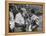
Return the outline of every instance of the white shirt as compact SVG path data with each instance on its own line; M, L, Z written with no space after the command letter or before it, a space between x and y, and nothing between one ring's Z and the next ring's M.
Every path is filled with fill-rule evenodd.
M39 24L39 17L33 14L31 18L31 22L33 20L35 20L37 25Z
M32 23L32 20L36 20L36 24L38 25L39 24L39 20L37 19L39 19L36 15L32 15L31 20ZM29 31L32 31L31 27L31 23L29 26ZM33 29L35 27L34 25Z
M15 22L20 24L20 25L24 24L24 19L21 14L22 13L18 13L17 15L16 13Z
M14 17L12 12L10 12L10 29L13 29L15 25L14 22Z

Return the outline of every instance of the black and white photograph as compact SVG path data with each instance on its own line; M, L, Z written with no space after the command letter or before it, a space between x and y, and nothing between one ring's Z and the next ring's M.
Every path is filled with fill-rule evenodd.
M43 6L41 5L29 4L21 4L9 3L9 32L42 32L43 28L42 30L43 26L43 22L42 24L43 20Z

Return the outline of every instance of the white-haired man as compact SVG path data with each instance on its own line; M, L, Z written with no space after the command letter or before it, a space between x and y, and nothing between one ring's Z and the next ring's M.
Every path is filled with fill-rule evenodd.
M18 10L20 11L16 14L15 19L15 28L16 26L15 30L18 32L23 31L24 32L25 31L25 27L26 27L24 23L25 23L24 17L26 13L26 9L24 8L19 8Z

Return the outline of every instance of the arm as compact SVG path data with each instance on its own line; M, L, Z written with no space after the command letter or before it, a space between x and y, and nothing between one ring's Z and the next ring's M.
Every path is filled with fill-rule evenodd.
M34 29L38 27L39 27L38 23L39 25L39 20L37 19L35 19L33 23L32 29Z

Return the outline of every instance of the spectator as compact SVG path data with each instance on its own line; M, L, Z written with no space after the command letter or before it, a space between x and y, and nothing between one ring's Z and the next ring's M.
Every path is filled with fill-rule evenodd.
M10 31L13 32L14 32L14 28L15 26L14 21L14 17L12 12L10 12Z
M32 14L31 19L32 23L31 21L32 27L32 31L37 31L38 23L39 25L39 17L34 14L35 12L35 10L33 9L31 9L31 16Z

